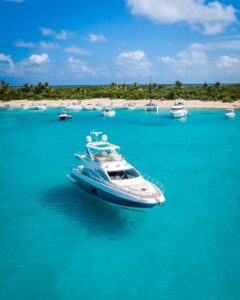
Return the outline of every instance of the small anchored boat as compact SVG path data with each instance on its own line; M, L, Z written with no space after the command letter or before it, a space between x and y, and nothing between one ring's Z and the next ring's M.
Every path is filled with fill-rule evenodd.
M180 118L186 116L188 113L189 112L185 109L184 105L184 101L182 99L178 99L180 100L177 100L173 106L170 111L170 114L172 118Z
M96 107L92 104L88 104L84 106L83 105L83 110L88 111L93 111L95 108Z
M226 117L229 118L234 118L236 114L234 109L227 109L226 113L225 114Z
M60 112L58 116L59 120L63 121L64 120L70 119L73 117L71 115L66 112L62 112L61 114Z
M103 112L102 111L102 115L108 117L112 117L116 115L116 111L110 108L105 108Z

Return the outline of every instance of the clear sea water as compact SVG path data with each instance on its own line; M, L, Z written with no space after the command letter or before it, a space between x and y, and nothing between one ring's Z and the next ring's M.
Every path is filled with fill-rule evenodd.
M72 113L74 119L60 123L57 118L58 110L50 109L44 112L0 110L0 275L0 299L16 300L39 299L59 300L100 299L108 300L119 299L143 300L152 299L240 299L240 114L233 120L225 120L224 111L204 110L192 110L184 121L169 118L167 110L158 114L139 111L117 111L116 117L105 119L97 112L86 112ZM83 192L65 176L77 162L73 156L74 152L84 150L85 137L91 129L101 130L108 134L110 140L122 146L122 154L138 169L160 180L166 187L166 205L143 213L110 206Z

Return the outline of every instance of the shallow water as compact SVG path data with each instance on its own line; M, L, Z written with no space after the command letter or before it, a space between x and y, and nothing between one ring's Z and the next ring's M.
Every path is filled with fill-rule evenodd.
M205 110L191 110L186 120L170 119L166 110L158 114L139 111L128 111L118 110L115 118L103 118L99 112L72 112L73 119L65 122L59 122L57 118L58 110L50 109L43 112L12 110L0 110L0 167L0 272L0 299L18 300L33 299L92 299L134 299L240 299L239 273L240 269L240 184L240 113L232 120L226 120L223 111ZM73 156L73 152L84 151L85 137L91 129L104 131L112 142L120 145L124 156L138 169L160 180L166 187L166 205L141 213L110 206L83 192L66 178L66 174L78 163Z

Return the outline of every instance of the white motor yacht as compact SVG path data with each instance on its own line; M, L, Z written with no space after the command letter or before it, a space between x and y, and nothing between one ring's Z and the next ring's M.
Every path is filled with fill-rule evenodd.
M158 105L156 104L151 100L145 105L145 108L144 106L145 111L158 111Z
M164 187L157 181L139 173L134 167L127 162L123 156L118 153L120 147L109 142L107 136L102 134L102 132L92 132L91 136L87 136L86 150L86 154L75 154L75 157L81 160L81 164L77 167L72 169L72 172L68 176L71 180L80 186L83 190L96 196L102 200L111 204L127 208L138 209L144 209L153 207L164 203ZM92 140L92 136L94 136L94 141Z
M176 118L180 118L185 116L189 113L188 112L185 108L184 105L184 101L182 99L178 99L180 100L177 100L171 109L170 112L171 117Z
M23 105L21 108L24 110L29 110L30 106L26 105Z
M58 116L59 120L63 121L64 120L70 119L73 117L71 115L64 111L60 113L59 114Z
M227 109L226 113L225 114L226 117L229 118L234 118L236 114L235 115L235 110L233 109Z
M88 105L83 106L83 110L87 111L91 111L95 109L95 106L91 104L86 104Z
M74 111L78 111L82 110L82 106L80 105L74 104L70 104L72 105L68 105L66 108L66 109Z
M102 115L108 117L112 117L116 115L116 111L110 108L105 108L103 112L102 111Z
M104 109L103 108L100 104L96 104L94 107L94 110L100 111Z

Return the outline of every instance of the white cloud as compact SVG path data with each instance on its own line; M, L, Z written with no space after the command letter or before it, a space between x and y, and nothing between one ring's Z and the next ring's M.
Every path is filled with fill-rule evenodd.
M63 30L62 30L58 32L50 28L42 27L40 27L40 31L43 36L52 36L59 40L65 40L69 38L69 37L73 37L75 34L75 33L69 31Z
M225 70L230 68L231 69L235 69L235 68L239 69L239 75L240 73L240 57L233 57L225 55L223 56L222 56L217 60L216 65L219 69L223 69Z
M173 78L182 80L186 82L202 82L206 81L213 82L220 80L226 82L234 82L239 81L240 75L240 56L224 55L219 56L218 51L226 51L236 49L238 49L239 45L230 41L230 43L222 43L216 42L203 44L199 43L192 43L183 51L178 52L175 56L162 56L158 57L163 77Z
M145 16L157 24L171 24L184 22L191 26L192 29L200 31L204 34L208 35L220 33L229 25L237 21L237 19L235 15L236 11L232 5L226 5L222 4L218 1L207 2L204 0L133 0L126 0L128 5L131 9L132 14Z
M107 41L106 37L105 36L101 34L97 35L97 34L92 33L88 35L88 40L91 42L103 42Z
M208 65L208 58L205 52L201 50L197 50L187 49L187 50L177 53L176 57L164 56L158 58L158 60L167 65L168 65L173 72L179 75L189 75L194 74L198 71L200 73L204 73L204 75L207 71Z
M151 73L152 69L152 64L149 60L146 54L141 50L137 50L135 51L123 52L118 55L117 58L117 64L121 69L119 73L118 72L118 76L122 77L123 76L133 77L133 78L137 77Z
M19 40L14 42L15 47L22 48L31 48L35 47L35 44L31 42L24 42L23 40L19 39Z
M89 51L83 48L78 47L74 45L72 45L68 47L65 50L65 52L77 55L84 56L89 56L91 55Z
M9 2L18 3L22 3L25 1L23 0L2 0L5 2Z
M32 55L29 57L29 61L36 64L41 64L47 62L49 62L49 58L47 53L43 53L39 55L36 54Z
M42 35L45 36L54 36L56 33L57 32L49 28L41 27L39 28L41 29L39 29Z
M15 65L10 55L7 55L3 53L0 53L0 74L5 75L10 75L10 74L14 73L15 69Z
M77 73L78 78L79 77L82 77L87 74L95 77L97 74L96 70L87 63L87 62L80 59L76 58L72 56L68 58L68 65L71 72Z
M62 30L58 33L57 33L55 37L56 37L56 39L62 40L66 40L66 39L75 35L73 32L71 32L64 30Z
M200 50L205 50L209 51L222 50L235 51L239 51L240 49L240 40L224 40L220 41L216 41L207 43L192 43L190 46L191 49Z
M50 61L47 54L45 53L44 53L40 55L32 55L29 57L18 62L14 62L10 55L6 55L2 53L0 53L0 75L3 76L19 77L26 76L31 76L35 74L49 73L51 65Z
M50 42L46 42L43 41L39 42L40 49L41 48L45 50L47 50L58 49L60 47L59 44Z

